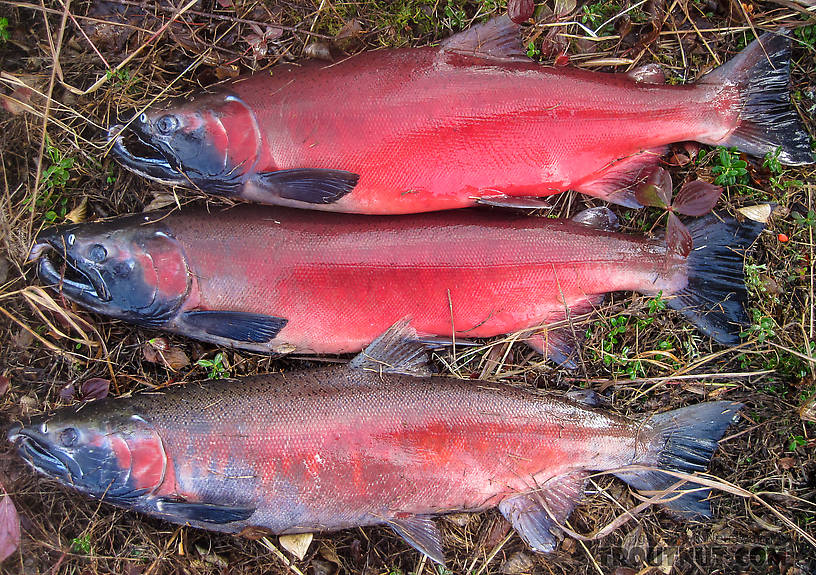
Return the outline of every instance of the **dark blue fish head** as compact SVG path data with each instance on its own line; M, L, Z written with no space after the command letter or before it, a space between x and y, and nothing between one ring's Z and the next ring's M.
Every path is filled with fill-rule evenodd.
M225 90L173 102L167 106L148 109L130 122L127 126L115 125L108 131L108 140L113 143L112 151L121 164L135 173L163 183L198 188L206 192L228 195L237 194L247 175L254 169L261 151L262 138L255 114L237 95Z
M19 455L37 471L66 485L96 498L127 506L134 505L140 497L154 492L162 483L166 470L167 460L161 440L151 425L138 415L122 415L118 412L104 413L110 402L104 401L63 409L51 416L35 418L27 425L15 424L7 431L7 437L15 446Z
M62 226L45 230L39 234L29 258L38 261L38 273L42 281L57 290L65 297L97 312L142 325L160 327L173 317L188 295L192 281L183 248L161 223L161 215L154 214L130 217L104 222Z

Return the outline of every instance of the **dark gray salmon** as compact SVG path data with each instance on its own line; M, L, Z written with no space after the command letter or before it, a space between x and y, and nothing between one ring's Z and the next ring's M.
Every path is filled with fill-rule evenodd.
M70 408L10 429L9 436L23 458L37 470L88 495L174 522L232 534L254 526L279 534L334 530L367 525L388 525L419 550L441 564L443 549L432 515L497 507L533 549L544 552L556 548L558 529L581 496L589 472L611 470L636 489L659 491L673 486L678 479L657 470L704 471L722 435L741 406L727 401L706 403L637 419L628 419L568 401L496 383L429 377L424 350L405 325L396 325L347 366L259 376L228 382L206 382ZM665 506L688 516L708 516L707 490L691 484L696 492L672 493ZM620 471L630 465L649 466L654 471Z

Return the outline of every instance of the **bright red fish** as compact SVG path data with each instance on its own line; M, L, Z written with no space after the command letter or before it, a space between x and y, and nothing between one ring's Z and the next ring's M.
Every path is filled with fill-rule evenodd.
M695 248L688 256L660 241L603 230L615 216L605 207L582 212L573 220L527 217L498 210L477 209L409 216L379 216L345 215L246 205L218 213L185 208L181 213L156 213L46 230L39 235L31 257L40 257L39 277L70 299L100 313L224 345L265 352L338 353L359 351L396 321L409 316L420 335L465 338L490 337L561 320L597 307L606 293L623 290L663 296L707 334L724 343L739 342L740 326L748 321L742 304L748 299L743 277L743 253L763 228L761 224L712 215L690 223ZM551 330L529 342L560 362L569 354L569 337Z
M335 211L375 214L413 213L471 206L478 202L505 205L542 205L528 200L572 189L627 206L638 206L632 191L644 180L671 142L691 140L713 145L732 146L761 157L780 148L779 161L794 165L814 162L809 138L788 97L790 42L786 36L766 34L729 62L690 85L673 86L648 82L649 76L599 73L538 65L521 53L517 26L504 16L452 37L436 47L365 52L330 65L320 62L281 66L233 82L185 101L147 111L123 132L119 125L110 130L114 153L125 167L153 179L262 203Z
M557 546L557 534L582 494L590 471L612 471L634 488L654 493L666 492L664 505L687 517L709 516L708 489L691 482L673 493L679 477L659 471L690 473L705 471L721 437L741 406L728 401L705 403L632 421L579 404L499 384L428 376L423 350L398 326L380 338L348 366L181 386L126 398L94 402L11 428L8 435L22 457L35 469L93 497L177 523L235 534L247 528L265 528L277 534L335 530L368 525L389 525L410 544L441 564L444 560L442 543L432 515L497 507L532 548L547 553Z

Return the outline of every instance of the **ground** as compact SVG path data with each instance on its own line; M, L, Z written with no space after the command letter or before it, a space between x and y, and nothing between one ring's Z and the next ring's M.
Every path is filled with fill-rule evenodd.
M53 222L84 221L177 202L224 203L192 192L149 183L121 169L106 152L104 126L157 98L186 93L235 75L310 56L335 58L369 48L428 45L505 10L505 1L425 0L370 1L302 0L262 3L240 0L72 2L46 0L36 3L0 0L0 93L6 94L0 114L0 159L3 169L0 209L0 422L18 421L76 400L72 390L93 378L112 380L111 395L212 376L308 368L308 363L232 351L125 325L74 307L42 289L26 257L36 231ZM565 540L557 552L546 556L532 554L495 511L439 520L451 573L631 574L636 573L812 573L816 568L814 513L816 486L814 379L814 250L816 167L795 169L721 150L678 145L666 163L677 184L692 176L727 184L717 209L733 213L742 207L773 202L777 208L746 262L752 323L739 346L721 347L698 333L660 300L618 293L597 314L578 323L586 333L582 366L576 371L560 370L519 345L512 345L503 363L485 361L503 355L510 343L493 342L466 357L442 353L437 364L462 376L477 375L562 393L574 387L592 388L618 413L643 413L721 397L746 403L742 418L723 441L710 470L716 485L711 522L680 522L653 508L596 541ZM443 573L386 529L367 528L316 536L303 560L293 559L274 537L257 541L177 527L90 501L33 474L6 445L0 452L0 482L20 513L22 546L0 565L1 572L33 574L298 573ZM597 1L556 0L536 3L535 18L523 26L526 52L544 65L565 64L618 73L655 61L671 83L690 82L743 48L758 29L793 28L792 97L812 137L816 134L816 12L807 0L693 0ZM639 503L622 483L607 476L596 477L570 524L574 530L590 537ZM627 232L659 234L665 222L659 209L617 210ZM553 215L574 215L589 200L569 192L557 198ZM170 369L157 356L157 350L174 356Z

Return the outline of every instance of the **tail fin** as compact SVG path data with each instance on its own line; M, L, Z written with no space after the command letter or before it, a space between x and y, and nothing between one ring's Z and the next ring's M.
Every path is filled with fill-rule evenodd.
M672 471L690 473L706 471L719 441L730 424L735 421L738 412L743 406L738 402L718 401L695 405L655 415L644 423L644 428L649 429L653 435L647 451L642 458L634 463ZM679 514L690 517L710 517L711 513L708 497L711 490L689 482L678 489L689 492L679 496L666 494L665 499L671 499L663 505ZM677 477L654 470L615 473L619 477L635 489L647 491L663 491L680 481Z
M703 332L721 344L733 344L738 342L741 328L749 322L744 306L748 298L744 275L744 254L763 229L764 224L749 219L742 223L727 215L723 220L714 213L690 222L688 227L693 239L693 248L687 258L688 283L684 289L677 292L666 303L671 307L681 312Z
M810 143L810 138L803 124L791 104L789 93L790 69L790 40L786 35L766 33L752 43L734 58L702 78L700 82L710 84L736 84L741 100L741 110L737 129L725 140L718 143L729 147L733 146L747 153L761 157L780 148L779 161L789 165L803 165L815 162Z

